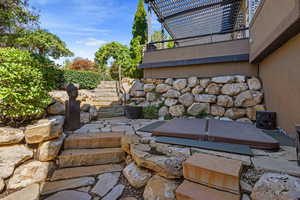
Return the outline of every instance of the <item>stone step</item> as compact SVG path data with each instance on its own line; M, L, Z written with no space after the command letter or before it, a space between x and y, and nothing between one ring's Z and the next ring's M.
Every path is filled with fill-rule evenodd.
M87 101L84 103L96 106L97 109L100 109L104 107L120 106L121 105L121 101L116 102L106 101Z
M104 107L99 110L100 114L102 112L124 112L124 107L122 106L112 106L108 107Z
M187 159L183 164L183 174L185 179L210 187L230 192L237 194L240 194L240 189L239 182L242 169L242 163L241 161L229 159L212 155L205 154L201 153L197 153Z
M95 89L91 91L96 92L112 93L117 93L117 89L115 88L95 88Z
M100 148L110 148L121 147L121 138L123 135L123 133L113 132L111 133L95 133L77 134L73 134L66 138L64 142L64 149L81 149Z
M114 96L97 96L93 99L97 102L106 101L115 102L113 101L118 101L121 99L117 96L112 97Z
M179 200L240 200L240 195L238 195L226 192L221 191L211 188L195 183L185 180L176 190L176 199Z
M119 97L118 93L116 92L105 92L97 91L99 92L95 92L94 95L96 98L99 97Z
M99 165L83 167L67 168L59 169L55 170L53 174L50 179L52 181L75 178L89 176L93 176L105 173L114 172L120 172L124 168L122 164L107 164L105 165Z
M58 164L60 168L69 167L86 166L97 165L106 164L119 163L123 161L125 155L121 148L105 148L103 149L76 149L64 150L60 155L58 159Z
M124 111L122 112L99 112L98 115L98 119L107 118L120 117L125 115Z

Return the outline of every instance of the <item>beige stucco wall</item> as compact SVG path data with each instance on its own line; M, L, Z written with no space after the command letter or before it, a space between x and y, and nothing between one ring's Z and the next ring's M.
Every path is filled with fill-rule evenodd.
M203 77L209 77L227 75L236 75L238 74L243 75L247 75L251 76L252 75L256 76L258 72L258 69L257 65L253 65L246 62L230 62L226 63L206 64L197 65L183 66L172 67L156 68L152 68L144 69L144 78L182 78L194 76Z
M268 110L277 112L278 116L278 125L292 135L295 136L296 133L295 128L296 123L300 124L300 33L297 36L291 39L280 48L265 59L259 64L259 75L263 81L265 96L265 102Z

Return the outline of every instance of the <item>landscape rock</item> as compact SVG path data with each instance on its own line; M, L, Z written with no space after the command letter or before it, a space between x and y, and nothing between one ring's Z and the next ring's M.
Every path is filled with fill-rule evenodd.
M51 196L46 198L45 200L73 200L77 199L84 200L90 200L93 198L87 193L71 190L65 190L67 191L62 191L55 194Z
M136 91L140 91L144 89L144 84L139 80L135 80L132 85L130 90L130 94L131 96L135 96L136 95Z
M0 147L0 178L6 179L7 178L12 175L13 171L15 167L16 166L28 160L33 157L33 150L24 145L18 144L20 145L6 146Z
M236 82L241 83L245 83L246 81L246 76L242 75L237 75L235 76Z
M261 103L263 98L263 93L262 93L258 91L253 91L250 90L243 92L236 97L235 102L235 106L238 107L249 107L254 106Z
M170 107L176 105L178 101L177 99L169 98L167 98L164 103L166 106Z
M189 77L188 80L188 87L191 87L192 88L199 84L199 81L197 77Z
M216 105L212 106L211 107L210 115L211 113L212 115L221 117L224 116L225 110L226 109L220 106L214 106Z
M151 92L155 89L155 85L153 84L145 84L144 87L144 91L147 92Z
M0 195L3 190L5 186L5 183L3 179L1 177L0 180Z
M173 84L173 88L179 91L183 89L187 86L187 80L185 79L178 79L174 81Z
M262 88L261 83L259 79L255 77L253 77L249 79L248 78L247 83L248 85L250 90L260 90Z
M202 88L206 88L210 82L210 79L201 79L200 78L199 83Z
M222 94L232 96L238 95L240 93L247 90L248 89L248 85L245 83L236 83L232 84L226 84L223 86L221 90Z
M217 98L217 105L228 108L233 107L234 103L233 99L232 98L232 97L225 95L219 95Z
M259 180L255 185L252 192L251 196L252 200L295 200L299 198L300 198L300 179L298 178L287 175L282 174L266 173ZM297 197L298 198L293 198L293 197Z
M90 104L83 104L81 105L80 106L80 110L83 112L89 112L90 106Z
M101 200L117 200L122 194L125 188L125 186L121 184L120 184L116 186Z
M194 103L187 109L187 113L191 115L196 116L201 113L206 112L204 113L209 113L210 111L210 107L209 103Z
M159 109L159 114L158 112L159 117L164 117L168 115L169 115L169 111L168 107L164 106Z
M90 106L90 107L89 111L91 120L97 120L98 116L98 111L96 107L97 106Z
M91 177L80 177L82 178L68 179L59 181L49 182L42 184L41 189L41 194L44 195L45 195L57 192L64 190L72 189L86 186L93 185L95 182L95 178Z
M7 127L0 127L0 146L3 145L7 145L16 144L20 142L24 139L24 134L23 130L15 128Z
M156 87L155 91L158 93L164 93L171 89L171 86L167 84L158 84Z
M39 184L32 184L27 187L21 190L15 192L1 199L2 200L39 200L40 198ZM54 200L53 198L52 200Z
M104 197L118 182L120 175L119 171L114 173L108 173L102 174L98 176L98 181L91 191L91 193L92 193L101 197Z
M192 89L192 94L195 95L202 93L204 90L205 89L201 86L197 85L196 87Z
M243 194L242 197L242 199L240 200L251 200L249 196L247 194Z
M187 93L191 91L191 88L189 87L187 87L181 90L181 92L182 94Z
M203 94L199 94L201 95L195 95L195 101L203 103L215 103L217 98L216 97L215 95Z
M185 111L185 109L183 105L173 105L175 106L171 106L169 109L169 112L172 116L177 117L179 117L183 115Z
M166 84L173 85L173 79L171 78L167 78L165 81Z
M91 117L89 112L81 112L80 115L80 123L85 124L89 123L91 121Z
M256 109L254 107L250 107L246 109L246 114L249 119L254 121L255 119L256 121Z
M137 97L145 97L146 93L142 90L137 90L133 92L132 91L132 96Z
M163 93L163 97L168 98L178 98L180 96L180 92L176 90L172 89L168 90L164 95Z
M104 126L103 124L87 124L83 125L80 129L78 129L75 131L73 132L76 134L94 133L98 133L102 131L100 130L105 127Z
M186 159L183 157L170 157L162 155L156 155L149 153L149 152L151 148L146 145L143 146L139 145L131 145L131 154L133 159L138 166L146 168L154 171L160 175L161 176L168 178L180 178L182 175L182 162Z
M225 84L226 83L233 83L235 81L235 77L233 76L219 76L221 77L216 77L212 78L212 82Z
M186 94L181 95L178 100L179 100L180 103L185 106L189 106L192 105L193 101L194 101L194 97L193 95L189 93L184 93Z
M208 85L205 91L207 94L218 95L220 93L220 89L219 85L216 84L216 83L212 83Z
M9 189L17 189L25 187L34 183L37 183L45 181L47 177L49 172L52 170L53 164L54 163L46 162L32 161L30 162L22 165L16 168L12 177L9 179L7 187Z
M151 172L146 169L143 169L139 167L133 162L127 166L123 171L123 174L126 178L130 184L132 186L136 188L140 188L146 185L146 184L151 177Z
M242 180L240 180L240 183L241 189L243 192L251 194L251 193L253 189L253 187L249 184L246 182Z
M225 113L224 116L234 120L241 118L244 116L245 116L246 112L245 109L234 108L230 108L232 109L228 109Z
M65 104L61 102L55 102L55 103L49 106L48 105L47 112L48 114L53 115L64 115L65 113Z
M252 121L248 118L242 118L238 119L235 121L239 122L248 123L252 124Z
M43 143L40 143L38 149L38 157L39 161L45 162L47 161L54 160L57 156L59 152L64 141L65 135L63 134L60 138L53 140L47 141Z
M56 115L58 116L52 116L47 119L43 119L32 125L27 126L25 131L25 135L26 143L31 144L38 143L55 138L59 137L62 134L64 121L64 116Z
M155 175L149 180L146 186L143 194L143 198L146 200L172 200L176 199L175 195L175 191L178 186L178 184L174 181L166 179L157 175Z
M148 92L146 95L146 100L150 102L151 102L155 101L157 97L155 93L151 92Z

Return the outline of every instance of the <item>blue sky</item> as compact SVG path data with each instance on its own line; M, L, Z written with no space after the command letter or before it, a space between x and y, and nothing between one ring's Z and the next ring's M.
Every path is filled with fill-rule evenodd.
M66 42L68 48L74 52L76 57L80 57L92 59L94 58L94 54L100 46L108 42L115 41L128 45L131 39L131 31L134 15L137 5L137 0L30 0L30 5L37 9L39 11L41 24L41 28L46 29L59 36L62 40ZM159 25L154 22L154 27Z

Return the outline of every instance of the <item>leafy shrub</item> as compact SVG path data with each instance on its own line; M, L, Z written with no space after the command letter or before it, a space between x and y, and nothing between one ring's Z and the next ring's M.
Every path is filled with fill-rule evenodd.
M23 123L40 117L44 112L46 106L51 102L47 92L46 83L43 78L43 74L39 68L39 60L35 58L32 54L26 51L23 51L12 48L0 48L0 120L6 124L13 126L17 126Z
M103 78L100 73L93 72L87 71L68 70L60 70L64 73L62 73L63 78L62 83L65 84L72 83L79 84L81 89L92 89L97 87L101 80L103 80Z
M146 106L148 107L144 107L143 110L143 115L145 119L157 119L158 117L159 107L155 106Z

